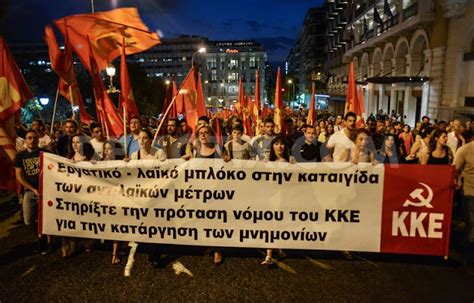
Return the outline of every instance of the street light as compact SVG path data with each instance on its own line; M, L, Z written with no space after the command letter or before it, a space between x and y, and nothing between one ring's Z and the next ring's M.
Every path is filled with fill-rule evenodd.
M292 85L292 91L290 96L289 97L290 100L288 101L292 101L291 100L292 95L294 95L295 87L295 85L291 79L290 78L287 82L287 83ZM290 95L290 92L289 93Z
M106 73L109 77L110 84L109 87L108 93L116 93L120 91L116 89L113 84L113 77L115 76L116 72L116 68L111 64L109 64L106 68Z
M202 47L200 48L196 51L193 53L192 58L192 67L194 67L194 58L197 53L200 53L201 54L206 52L206 48Z
M167 87L170 83L170 80L166 80L165 83Z

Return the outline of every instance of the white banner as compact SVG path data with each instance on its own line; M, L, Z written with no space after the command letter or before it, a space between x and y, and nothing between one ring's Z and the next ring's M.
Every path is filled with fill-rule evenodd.
M383 165L354 165L347 163L298 163L262 162L233 160L227 163L220 160L193 159L189 161L173 160L163 162L148 160L126 162L114 161L95 163L74 163L64 158L50 154L42 154L42 187L40 227L44 234L115 240L220 247L244 247L364 251L379 252L380 248L384 169Z

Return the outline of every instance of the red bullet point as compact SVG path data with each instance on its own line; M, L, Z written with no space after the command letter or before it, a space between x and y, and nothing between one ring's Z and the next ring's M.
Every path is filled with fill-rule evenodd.
M53 164L49 164L48 167L49 170L51 170L55 167L54 166Z
M53 206L53 202L52 201L48 201L48 205L49 207Z

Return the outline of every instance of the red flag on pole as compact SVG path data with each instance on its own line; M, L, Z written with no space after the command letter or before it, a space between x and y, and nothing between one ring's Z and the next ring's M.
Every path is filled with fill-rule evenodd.
M96 105L98 118L99 121L104 121L104 126L107 131L108 129L109 135L117 137L121 136L123 133L123 123L121 118L106 91L105 86L99 73L99 70L95 61L94 57L90 56L90 60L91 72L93 89L96 101Z
M0 184L0 189L12 191L16 190L15 173L13 165L16 154L15 140L16 136L14 118L18 115L21 108L25 102L33 97L31 92L3 38L0 35L0 167L2 167L2 176Z
M187 123L193 130L194 133L197 124L198 118L206 115L206 110L202 90L201 77L197 72L194 67L192 67L182 84L178 92L178 98L182 98L182 101L184 105L184 112Z
M315 83L313 80L312 87L312 92L310 105L307 118L306 124L310 125L314 125L315 119L314 115L315 113Z
M350 67L348 83L348 88L346 98L345 113L353 111L357 116L356 127L361 127L363 123L362 119L362 115L364 110L364 107L360 100L357 92L356 83L354 75L354 69L353 62L351 62Z
M281 74L280 67L278 67L276 83L275 94L274 118L275 128L275 132L280 134L282 135L286 135L284 122L283 118L283 114L284 106L282 92L281 78Z
M3 122L12 117L18 112L25 102L33 97L30 90L17 65L15 60L2 37L0 35L0 112L0 122Z
M86 14L79 14L66 17L56 20L55 24L64 36L68 35L74 51L90 72L91 66L89 57L95 57L99 71L104 69L107 65L121 54L121 49L124 37L126 40L126 50L128 54L134 54L148 49L161 42L156 32L151 32L141 19L136 8L120 8L109 11ZM88 46L90 40L91 47Z
M127 121L131 117L136 116L134 117L139 117L139 112L135 101L128 71L126 59L126 55L125 40L122 46L121 63L120 69L121 71L121 77L120 79L121 83L121 87L120 104L119 108L122 113L124 108L125 110Z
M65 51L63 52L60 50L53 31L52 27L49 25L45 27L45 39L48 46L49 53L52 69L56 72L59 77L58 89L60 94L70 103L79 107L80 119L83 124L88 124L92 121L92 117L88 114L82 97L80 91L75 74L71 47L69 43L68 35L65 36Z

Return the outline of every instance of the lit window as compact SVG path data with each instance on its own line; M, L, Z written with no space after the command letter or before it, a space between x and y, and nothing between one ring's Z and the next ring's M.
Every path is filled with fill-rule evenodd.
M182 59L182 61L186 61L187 59L187 57L183 56Z

